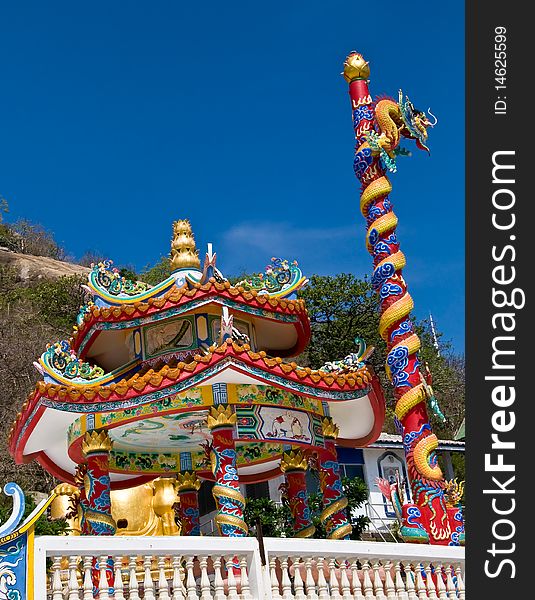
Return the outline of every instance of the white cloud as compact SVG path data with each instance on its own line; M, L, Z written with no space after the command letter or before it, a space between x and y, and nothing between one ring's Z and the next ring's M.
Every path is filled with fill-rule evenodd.
M345 271L362 274L362 268L369 267L369 258L362 242L362 253L359 248L363 232L357 223L339 227L311 228L299 228L287 222L247 221L235 225L222 234L221 263L224 272L233 273L243 270L250 271L263 271L265 266L273 256L290 259L297 259L306 274L319 273L334 273Z

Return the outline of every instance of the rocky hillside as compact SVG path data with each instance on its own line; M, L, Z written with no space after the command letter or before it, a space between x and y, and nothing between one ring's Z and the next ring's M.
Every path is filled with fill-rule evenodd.
M11 425L22 404L34 387L39 376L32 363L44 351L46 344L69 337L79 308L83 301L83 292L80 286L89 270L85 267L45 257L22 254L0 249L0 486L9 481L16 481L23 489L47 492L53 488L55 483L50 475L34 462L25 466L15 465L7 449L7 439Z
M0 268L6 267L15 271L21 283L28 284L45 280L56 279L65 276L82 275L88 273L90 269L79 265L61 261L46 257L15 253L6 249L0 248Z

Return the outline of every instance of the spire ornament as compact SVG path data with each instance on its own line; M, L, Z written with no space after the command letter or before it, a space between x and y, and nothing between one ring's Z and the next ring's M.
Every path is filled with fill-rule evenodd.
M170 264L172 272L182 269L200 269L200 261L194 238L189 220L186 219L173 222L173 238L171 242Z

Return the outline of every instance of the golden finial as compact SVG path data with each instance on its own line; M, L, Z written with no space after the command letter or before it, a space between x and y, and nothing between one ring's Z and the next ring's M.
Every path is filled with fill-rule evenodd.
M207 420L207 424L210 430L215 428L224 426L235 425L237 420L237 416L235 412L233 412L230 405L221 404L219 405L210 407Z
M93 430L85 433L82 443L82 451L85 456L92 453L103 452L110 452L112 448L112 442L106 430Z
M369 79L370 73L369 62L365 60L361 54L356 52L351 52L347 57L344 63L344 69L342 74L348 83L349 83L357 79Z
M173 238L171 242L171 247L170 262L172 271L189 268L200 269L200 261L196 247L194 238L189 220L186 219L173 222Z
M333 421L331 417L324 417L322 420L322 429L324 437L334 439L338 437L339 433L339 429L337 425Z
M308 467L308 462L302 450L297 449L295 450L285 451L282 456L280 466L281 471L285 473L288 471L295 471L297 470L306 471Z
M201 481L194 472L187 471L177 474L175 486L177 493L188 491L198 491L201 485Z

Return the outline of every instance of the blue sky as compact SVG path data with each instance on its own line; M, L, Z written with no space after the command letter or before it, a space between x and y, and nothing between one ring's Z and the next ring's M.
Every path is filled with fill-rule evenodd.
M431 157L413 148L412 158L400 158L391 196L399 219L398 233L408 262L405 273L419 318L432 312L439 328L461 353L464 348L464 4L458 0L447 3L412 2L401 10L399 2L364 3L352 2L214 2L146 2L46 2L2 3L0 10L0 142L0 192L10 203L9 221L22 216L46 226L74 257L92 249L139 270L168 252L172 219L190 218L201 253L213 241L220 267L226 275L263 270L272 255L298 260L305 274L370 273L371 261L364 244L364 224L358 208L358 186L352 170L354 144L347 87L339 72L347 52L358 49L371 63L371 93L395 95L401 86L418 108L431 108L440 121L430 134Z

